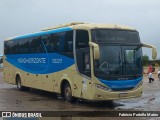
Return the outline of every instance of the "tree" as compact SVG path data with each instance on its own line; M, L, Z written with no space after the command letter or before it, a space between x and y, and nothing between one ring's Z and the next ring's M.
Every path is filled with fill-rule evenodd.
M149 56L145 55L142 57L143 61L143 66L147 66L149 62Z

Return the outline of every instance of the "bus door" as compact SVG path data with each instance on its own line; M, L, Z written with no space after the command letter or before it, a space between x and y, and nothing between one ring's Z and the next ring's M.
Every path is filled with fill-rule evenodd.
M90 95L87 94L91 92L91 74L90 57L90 52L88 43L89 41L88 31L84 30L77 30L76 33L76 63L78 72L79 73L75 74L74 79L74 84L78 85L79 89L80 87L79 91L77 88L77 94L80 95L81 98L86 98Z
M87 49L81 49L80 51L80 49L76 51L76 55L77 67L79 74L75 74L74 79L74 83L78 85L79 86L77 87L82 89L78 91L78 94L82 95L83 93L83 95L87 93L85 92L89 92L87 91L91 89L89 88L88 87L89 82L90 84L90 80L89 80L91 76L90 60L90 55L89 48Z

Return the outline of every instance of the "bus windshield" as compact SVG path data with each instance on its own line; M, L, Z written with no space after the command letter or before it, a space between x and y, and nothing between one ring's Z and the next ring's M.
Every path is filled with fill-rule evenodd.
M116 76L116 78L120 77L141 75L142 73L142 67L141 48L138 47L138 50L137 47L138 46L100 46L100 59L95 61L95 75L99 78L111 78L109 77L115 78Z
M102 79L112 79L129 78L129 76L135 77L141 75L142 75L142 50L140 46L140 41L138 35L139 34L135 31L131 31L109 30L92 30L92 37L93 41L99 44L100 52L100 56L99 60L95 60L94 63L95 67L95 76ZM127 44L128 40L129 42L127 46Z

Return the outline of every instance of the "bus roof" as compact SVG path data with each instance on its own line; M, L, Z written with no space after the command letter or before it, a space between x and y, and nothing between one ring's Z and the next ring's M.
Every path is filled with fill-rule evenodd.
M87 30L92 29L96 29L100 28L99 29L103 28L108 29L117 29L128 30L132 30L136 31L137 30L131 27L121 25L113 24L103 24L91 23L75 22L71 22L73 23L61 24L56 26L52 26L48 28L42 30L42 31L35 33L28 34L20 36L13 37L5 39L6 41L9 40L16 40L25 38L34 37L42 35L46 35L48 34L62 32L71 30L76 29L85 29Z
M122 25L114 24L107 24L95 23L91 23L77 22L72 22L74 23L61 24L56 26L52 26L48 28L42 30L44 31L51 30L64 27L72 27L74 29L90 29L99 28L114 29L118 29L133 30L137 30L135 29L134 28Z

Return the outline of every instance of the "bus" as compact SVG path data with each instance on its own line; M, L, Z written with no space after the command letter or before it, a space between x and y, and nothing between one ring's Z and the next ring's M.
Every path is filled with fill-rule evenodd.
M133 28L121 25L111 24L104 24L90 23L76 22L74 23L62 24L44 29L39 32L15 37L4 40L4 81L11 84L15 84L19 90L24 90L27 88L33 88L60 94L67 101L72 102L77 99L81 99L95 101L101 101L132 98L139 97L142 95L143 87L143 82L142 47L152 48L152 58L155 59L157 55L156 48L152 45L141 43L138 31Z

